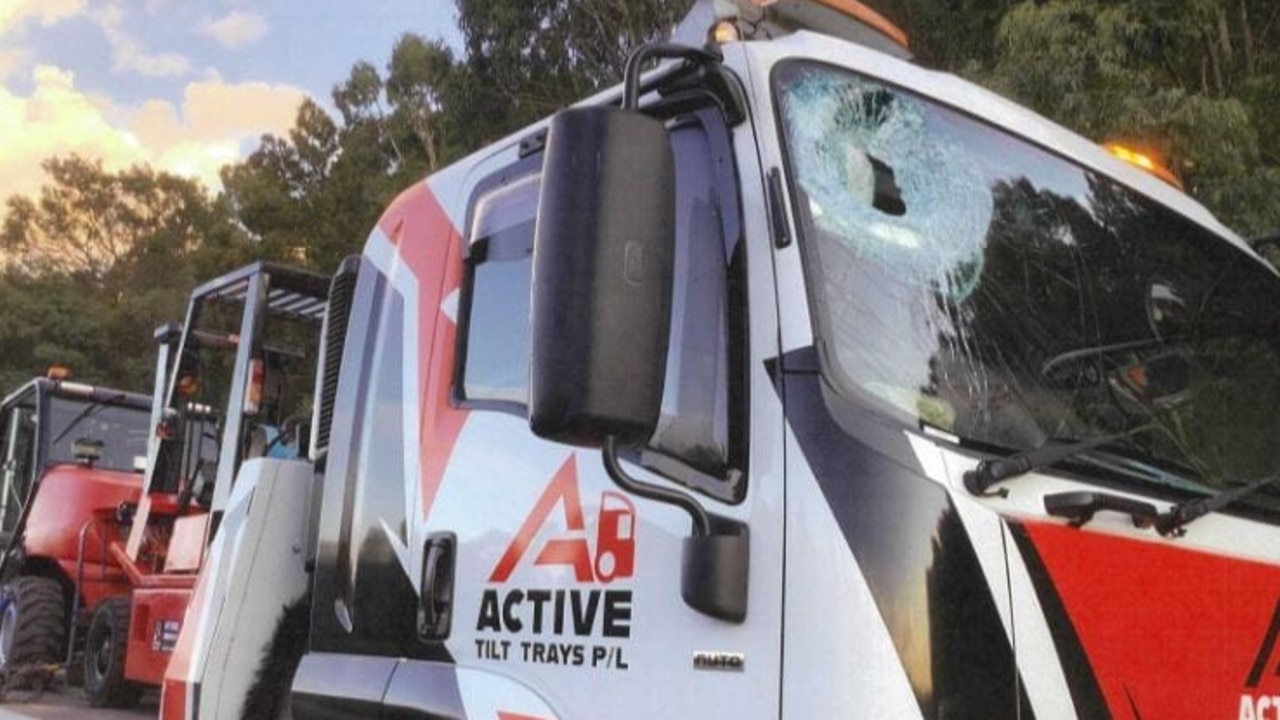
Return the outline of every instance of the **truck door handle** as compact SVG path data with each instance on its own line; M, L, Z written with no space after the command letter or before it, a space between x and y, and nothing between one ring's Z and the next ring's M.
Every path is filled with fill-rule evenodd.
M423 567L420 588L420 601L418 611L418 631L421 639L436 641L447 639L450 633L454 584L456 534L449 532L432 533L425 542Z

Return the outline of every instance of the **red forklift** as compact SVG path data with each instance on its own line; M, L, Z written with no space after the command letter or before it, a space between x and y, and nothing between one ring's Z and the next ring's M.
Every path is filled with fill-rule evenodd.
M76 610L128 590L128 579L106 551L108 543L122 537L116 509L139 499L150 433L150 397L51 377L34 379L0 400L0 548L0 689L27 688L43 689L54 678L57 667L75 651L75 628L89 621Z
M156 331L159 348L152 418L155 436L140 499L117 514L121 535L106 546L107 555L122 569L126 583L96 605L85 642L84 661L85 690L94 706L125 707L135 704L147 686L159 686L175 645L209 543L232 494L232 486L241 462L261 457L290 458L307 454L317 351L329 287L328 277L260 262L211 280L193 291L182 329L169 324Z

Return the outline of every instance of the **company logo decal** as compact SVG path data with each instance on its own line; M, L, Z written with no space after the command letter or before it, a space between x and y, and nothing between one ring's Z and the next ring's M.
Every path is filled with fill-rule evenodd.
M1259 687L1266 674L1280 674L1280 668L1276 661L1277 637L1280 633L1280 602L1278 602L1269 625L1263 637L1261 645L1244 684L1246 690L1241 694L1238 720L1280 720L1280 695L1264 694L1259 693Z
M628 670L621 645L598 641L630 639L633 591L627 586L635 573L636 516L634 506L625 495L607 490L601 494L598 513L590 527L582 507L575 456L570 456L544 489L492 571L478 612L476 650L479 659ZM510 579L523 564L532 568L523 575L559 581L538 587L511 587ZM558 534L543 533L560 517L565 530ZM547 536L535 548L539 535Z

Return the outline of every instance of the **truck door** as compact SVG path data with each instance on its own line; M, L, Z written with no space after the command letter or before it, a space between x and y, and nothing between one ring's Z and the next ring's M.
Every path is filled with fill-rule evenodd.
M498 150L481 163L439 176L398 200L368 243L347 346L327 473L310 648L294 687L296 717L334 717L335 707L355 716L379 706L394 717L542 718L777 717L781 562L780 414L776 403L755 409L748 388L768 387L763 358L777 354L771 272L767 258L749 271L752 242L768 247L768 237L743 232L743 217L760 220L759 182L738 186L736 174L759 177L751 142L738 153L718 110L686 111L669 122L677 170L677 270L670 355L661 422L648 447L623 459L635 475L693 493L713 512L748 524L752 548L748 615L742 624L713 619L691 609L680 599L681 542L689 533L688 516L675 508L623 493L607 478L600 455L537 439L526 422L530 265L542 159L537 139Z

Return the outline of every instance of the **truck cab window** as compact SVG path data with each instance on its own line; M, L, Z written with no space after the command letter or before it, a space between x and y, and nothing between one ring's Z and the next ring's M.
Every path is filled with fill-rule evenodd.
M35 436L34 396L29 396L23 400L9 407L5 412L3 434L5 442L2 488L3 496L0 514L0 532L10 532L16 524L22 511L30 485L33 468L34 442Z
M662 407L657 430L651 442L652 448L680 460L704 473L719 477L730 471L730 401L729 262L732 249L725 240L724 223L708 135L699 122L690 121L676 126L670 135L676 163L676 234L675 279L672 302L672 326Z
M731 419L743 400L734 345L743 341L731 328L732 305L742 262L735 232L726 232L729 214L736 218L736 209L724 209L713 144L701 118L692 115L671 124L671 143L676 162L676 246L671 337L661 416L646 456L658 470L685 480L688 469L713 478L727 477L736 466L741 423ZM503 409L525 415L528 383L530 276L540 177L536 174L481 190L473 205L459 322L463 339L456 386L461 402L475 408Z
M464 398L473 402L505 405L522 412L527 400L529 331L528 324L533 238L541 176L531 175L487 194L478 201L468 243L466 281L470 289L463 309L466 351L462 365Z

